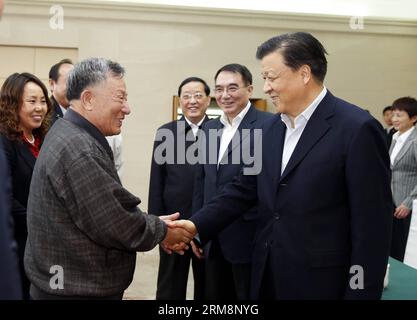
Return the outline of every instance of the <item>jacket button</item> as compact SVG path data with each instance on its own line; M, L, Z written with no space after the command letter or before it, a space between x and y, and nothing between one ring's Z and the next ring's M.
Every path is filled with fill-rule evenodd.
M268 242L265 242L264 246L265 244L265 248L268 248Z

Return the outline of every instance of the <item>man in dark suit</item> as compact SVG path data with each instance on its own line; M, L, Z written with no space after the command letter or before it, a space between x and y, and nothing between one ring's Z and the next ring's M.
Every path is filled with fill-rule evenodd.
M233 180L234 176L238 175L244 164L241 154L250 149L251 139L253 144L254 129L259 129L265 120L271 118L272 114L256 110L249 100L253 92L252 75L245 66L238 64L228 64L219 69L215 76L215 95L217 103L223 111L223 115L219 119L211 120L204 125L206 156L205 164L200 164L196 180L194 213L222 191L225 185ZM251 253L258 214L256 205L245 212L245 214L224 230L204 247L206 287L205 298L210 300L217 299L249 299L251 264ZM214 139L216 149L210 150ZM214 163L208 160L213 157ZM214 131L216 135L209 132ZM233 159L240 159L234 162ZM211 153L215 153L215 158Z
M198 129L208 118L205 113L210 103L210 88L204 80L196 77L189 77L180 84L178 91L183 116L180 120L167 123L158 129L154 145L151 167L148 208L149 214L162 215L180 212L182 218L186 219L190 217L192 209L193 185L194 181L195 165L190 163L185 157L186 150L194 144ZM191 251L186 251L185 255L168 254L160 246L160 257L158 277L156 299L161 300L185 300L190 262L192 262L194 281L194 299L202 299L204 290L204 263L194 256ZM158 151L164 143L161 138L165 131L172 135L173 139L172 144L167 145L175 156L171 161L158 161ZM169 150L165 156L169 156ZM183 153L178 157L178 153Z
M387 127L385 129L387 138L388 148L391 146L393 136L396 131L393 125L392 118L393 115L392 106L388 106L383 109L383 115L384 121Z
M214 237L217 233L258 201L259 213L258 225L252 257L252 278L251 297L269 299L380 299L388 260L393 203L390 188L390 173L388 152L383 128L369 113L332 95L323 85L327 68L326 51L320 42L308 33L299 32L272 37L257 49L257 57L261 62L265 82L264 90L272 99L279 113L264 125L262 140L262 172L256 176L242 174L225 188L223 193L199 211L188 221L181 221L176 224L198 233L203 242Z
M0 294L0 300L7 299L21 299L22 295L17 256L17 246L13 238L13 232L12 219L10 213L10 200L11 188L7 162L3 152L2 145L0 141L0 223Z
M69 106L69 102L66 96L67 89L67 85L66 85L69 73L74 69L73 62L69 59L64 59L52 66L49 72L49 82L51 93L51 101L53 105L53 112L51 120L51 127L58 118L62 118Z

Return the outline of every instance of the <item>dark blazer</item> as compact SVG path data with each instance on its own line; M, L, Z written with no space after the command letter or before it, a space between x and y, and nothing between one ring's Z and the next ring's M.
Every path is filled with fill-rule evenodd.
M177 151L178 149L178 142L177 138L179 134L192 134L191 128L183 116L180 120L170 122L160 127L157 132L162 133L165 129L173 134L174 140L166 145L172 146L174 152L173 163L169 164L159 164L155 161L154 154L156 148L161 145L162 141L155 141L152 156L149 193L148 210L148 214L161 215L171 214L178 211L181 215L179 218L186 219L191 216L192 207L194 176L196 166L185 161L178 163ZM195 141L185 141L185 152ZM209 120L207 115L203 123Z
M212 143L210 137L217 138L209 134L209 130L214 130L219 131L224 127L219 118L207 122L203 127L206 138L205 142L206 154L207 158L204 164L199 165L196 176L196 182L194 196L194 205L193 212L195 212L221 192L227 183L231 182L235 176L239 174L244 164L242 160L237 164L232 163L232 151L240 150L239 155L243 153L243 148L249 149L251 145L242 142L253 142L253 129L259 129L266 120L272 118L273 114L265 112L259 111L252 105L238 127L237 132L232 140L237 138L240 140L236 143L231 141L228 146L227 153L227 164L220 163L217 169L217 163L209 163L209 147ZM227 261L231 263L249 263L251 259L251 253L258 215L258 209L256 205L248 210L238 219L222 231L218 237L223 254ZM217 160L220 144L220 136L217 140L217 149L216 158ZM210 246L206 246L204 251L206 255L209 255ZM242 129L249 129L252 131L246 130ZM226 158L226 154L222 160Z
M5 153L11 174L12 182L12 195L13 195L11 212L13 216L25 215L26 211L32 174L36 159L30 151L28 146L20 140L16 141L12 141L8 139L3 135L0 135L0 138L3 144Z
M26 276L23 263L24 257L24 253L27 237L27 226L26 215L30 184L31 184L32 174L36 159L30 151L28 146L20 140L12 141L7 138L3 135L0 135L1 144L3 142L4 149L11 175L12 187L12 193L11 214L13 218L14 230L14 239L16 240L20 271L20 276L22 284L22 291L25 299L29 299L29 281Z
M282 176L281 171L282 154L286 128L279 115L264 124L263 142L262 172L257 176L241 175L226 187L222 195L216 198L190 219L195 223L202 241L210 239L224 227L238 217L257 201L259 205L259 218L252 260L252 277L251 298L258 298L267 260L274 273L272 282L278 298L283 299L380 299L388 258L393 205L390 187L390 170L386 138L381 125L368 113L355 106L335 97L329 91L311 116ZM364 276L364 288L355 290L350 285L350 276L357 274L351 266L363 266Z
M55 122L58 119L63 117L63 113L58 103L52 95L50 98L52 105L52 106L51 125L50 123L51 127Z
M18 269L16 244L13 238L13 225L10 214L10 195L11 189L10 182L10 178L8 170L8 164L4 155L1 141L0 143L0 225L0 300L7 299L21 299L22 297L20 279Z

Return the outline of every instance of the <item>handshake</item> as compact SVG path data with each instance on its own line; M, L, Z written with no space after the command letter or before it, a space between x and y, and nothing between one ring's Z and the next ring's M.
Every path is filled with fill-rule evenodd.
M189 244L191 244L193 248L193 252L195 253L197 257L202 258L202 250L198 248L192 240L195 236L197 234L197 230L193 222L186 220L177 220L180 214L178 212L173 214L164 216L160 216L160 219L166 223L167 227L167 233L164 239L160 244L165 251L170 254L173 252L183 255L185 250L189 249Z

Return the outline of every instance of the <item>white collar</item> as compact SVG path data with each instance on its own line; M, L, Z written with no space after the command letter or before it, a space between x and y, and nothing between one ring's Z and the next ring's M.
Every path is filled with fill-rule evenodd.
M221 123L225 126L233 126L239 124L243 119L249 110L251 104L249 100L245 108L232 120L232 124L230 124L226 115L223 111L223 113L220 118Z
M316 109L327 93L327 91L326 87L323 87L322 91L320 93L305 110L294 119L294 124L298 123L301 119L304 119L306 123L309 120ZM281 118L284 123L286 124L287 128L291 128L291 121L289 116L285 114L281 114Z
M203 122L205 118L205 114L204 116L199 122L198 124L195 124L192 122L184 115L184 117L186 121L190 126L192 128L199 128L199 127Z
M393 136L393 141L394 139L397 143L400 142L402 143L406 141L411 134L415 128L413 125L412 127L403 133L400 133L398 130Z

